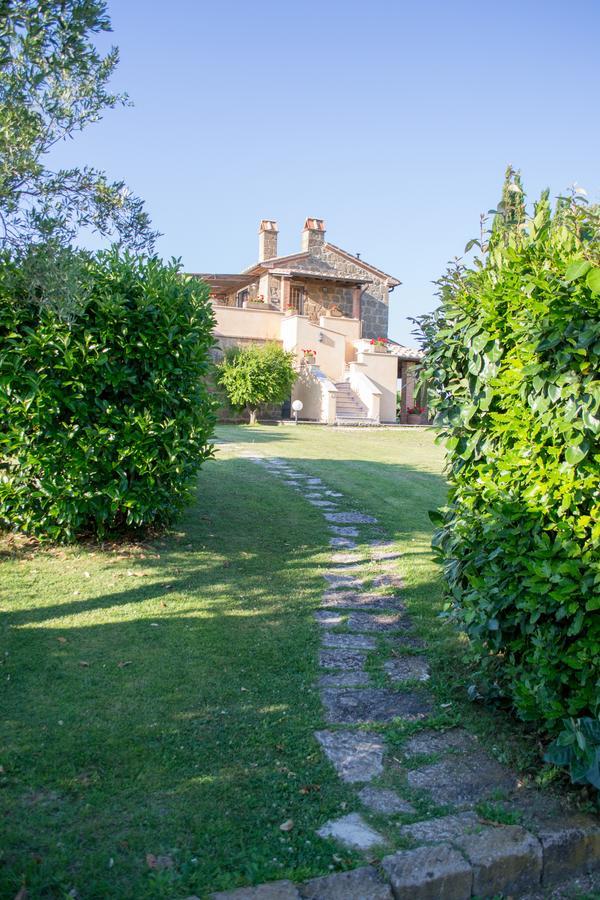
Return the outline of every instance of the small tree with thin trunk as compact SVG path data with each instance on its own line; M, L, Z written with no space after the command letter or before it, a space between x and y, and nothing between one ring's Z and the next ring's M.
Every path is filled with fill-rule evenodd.
M268 343L262 346L251 346L240 348L231 348L225 354L224 360L218 367L217 381L226 393L229 404L236 411L247 410L249 417L249 424L256 425L258 409L265 404L281 403L289 396L297 375L293 367L294 355L284 350L276 343Z

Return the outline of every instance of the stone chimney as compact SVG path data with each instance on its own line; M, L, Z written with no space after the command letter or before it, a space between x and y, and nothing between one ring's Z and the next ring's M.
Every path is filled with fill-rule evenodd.
M276 222L271 220L262 220L259 229L259 262L270 259L277 256L278 227Z
M302 232L302 252L306 251L310 252L317 251L323 246L325 239L325 224L323 220L314 218L307 218Z

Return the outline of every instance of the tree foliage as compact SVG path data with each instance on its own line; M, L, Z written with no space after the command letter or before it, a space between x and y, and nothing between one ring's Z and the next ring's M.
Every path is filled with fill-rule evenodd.
M28 280L19 267L7 261L0 268L0 527L62 541L83 534L103 535L134 527L166 525L186 500L199 467L211 454L210 438L214 422L214 402L206 386L214 321L206 284L182 276L176 263L166 265L155 258L133 257L113 250L85 260L85 300L69 319L50 306L37 304L28 297Z
M432 388L432 404L448 453L450 489L448 506L432 516L440 528L433 541L445 569L449 614L456 616L480 657L483 682L509 697L520 717L543 724L550 734L562 733L560 748L551 751L564 762L565 747L582 756L575 771L593 772L597 749L590 746L600 708L600 445L600 215L576 194L561 201L552 216L547 191L535 207L533 216L515 227L470 268L455 264L439 282L440 308L421 320L426 355L422 374Z
M107 84L118 62L118 51L114 47L103 57L93 43L94 35L111 30L105 4L99 0L0 0L0 248L22 249L33 243L50 244L51 248L70 244L81 228L90 228L103 236L113 235L123 247L136 250L151 249L155 237L141 200L130 193L122 181L111 182L103 172L89 167L54 170L47 167L47 155L57 143L72 137L88 125L99 120L103 111L128 102L126 95L110 93Z
M262 346L252 346L240 348L231 348L226 352L225 357L218 370L218 382L225 390L229 403L234 410L248 410L250 424L255 424L259 407L266 404L281 403L288 398L297 376L293 366L294 357L292 353L286 352L277 343L268 343Z

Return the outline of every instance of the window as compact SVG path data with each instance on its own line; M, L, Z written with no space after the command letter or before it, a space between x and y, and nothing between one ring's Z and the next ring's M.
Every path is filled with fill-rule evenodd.
M242 308L244 302L248 301L249 295L249 289L244 289L238 292L237 297L236 304L238 308Z
M292 285L290 289L290 301L289 306L296 311L299 315L303 315L304 303L304 287Z

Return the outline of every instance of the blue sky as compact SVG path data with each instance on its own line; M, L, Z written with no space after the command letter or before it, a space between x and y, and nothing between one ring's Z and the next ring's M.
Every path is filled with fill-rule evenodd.
M591 199L600 200L599 0L505 0L501 3L322 0L318 3L227 0L210 3L199 0L111 0L109 9L122 60L112 86L129 91L135 107L108 112L102 121L56 151L54 163L95 165L126 181L145 200L156 227L163 233L158 249L163 257L180 256L187 271L236 272L256 260L258 220L271 217L280 223L280 253L297 251L305 216L325 218L329 240L398 277L404 283L391 294L390 337L412 342L408 318L435 307L433 281L478 231L478 215L497 203L506 164L521 168L529 198L548 185L554 196L575 181L587 189Z

